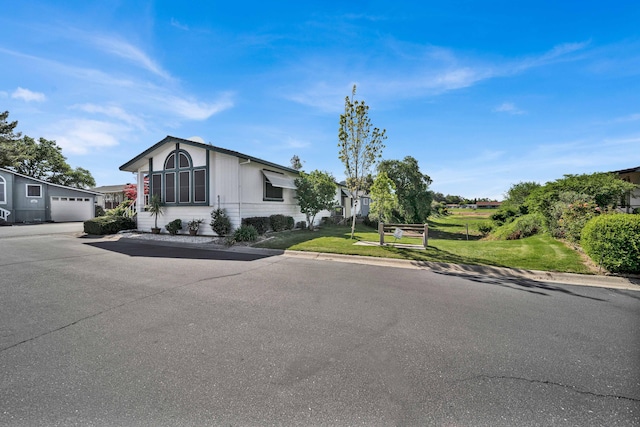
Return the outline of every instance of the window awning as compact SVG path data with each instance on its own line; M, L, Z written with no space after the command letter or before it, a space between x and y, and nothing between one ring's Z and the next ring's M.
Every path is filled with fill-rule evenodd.
M293 178L280 174L268 171L263 170L262 172L267 180L271 183L272 186L282 188L293 189L297 189Z
M341 188L342 194L347 197L352 197L352 194L347 190L343 188Z

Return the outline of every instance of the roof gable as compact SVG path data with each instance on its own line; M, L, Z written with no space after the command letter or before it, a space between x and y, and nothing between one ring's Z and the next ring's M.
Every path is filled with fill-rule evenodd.
M247 160L289 172L299 174L299 171L292 168L280 165L235 151L215 146L168 135L163 139L124 164L119 169L123 171L128 171L135 172L136 170L133 165L147 158L151 153L165 145L171 143L173 144L178 143L182 145L188 145L228 155Z

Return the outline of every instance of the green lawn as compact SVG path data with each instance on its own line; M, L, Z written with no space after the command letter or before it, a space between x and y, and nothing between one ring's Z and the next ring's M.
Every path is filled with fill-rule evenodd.
M584 265L579 254L562 243L546 235L540 235L513 241L498 241L480 240L480 234L477 230L478 223L487 221L489 213L470 214L474 211L468 211L430 220L429 247L425 250L402 249L391 246L362 246L353 244L358 241L379 242L377 231L359 224L356 230L355 240L350 239L350 226L325 226L315 231L287 231L273 234L270 239L256 244L256 247L357 255L464 264L487 265L516 268L579 273L590 273L589 269ZM403 237L398 243L421 244L421 238L411 238ZM393 243L395 239L387 235L386 242ZM467 223L469 230L469 240L467 240Z

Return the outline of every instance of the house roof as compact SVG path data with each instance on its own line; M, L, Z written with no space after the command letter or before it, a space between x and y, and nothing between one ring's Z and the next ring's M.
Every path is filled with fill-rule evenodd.
M95 191L83 189L56 184L46 181L18 173L14 171L0 167L0 171L8 173L37 182L56 187L61 188L78 191L94 195L98 195L101 194Z
M627 169L613 171L610 173L622 174L636 172L640 172L640 166L636 167L634 167Z
M126 184L121 184L119 185L109 185L97 187L92 188L91 190L96 192L103 193L115 193L124 192L124 188Z
M119 169L123 171L129 171L134 172L138 170L139 162L147 159L151 153L165 144L172 142L202 148L207 150L229 155L248 160L271 167L297 174L300 172L292 168L280 165L264 160L235 151L198 142L168 135L165 138L122 165Z

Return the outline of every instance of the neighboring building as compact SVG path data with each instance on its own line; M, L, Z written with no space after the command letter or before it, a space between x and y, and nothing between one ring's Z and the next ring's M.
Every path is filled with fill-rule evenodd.
M497 202L493 201L487 202L479 201L475 204L478 209L496 209L500 207L502 202Z
M84 221L94 217L94 205L98 193L89 190L85 190L54 184L17 173L0 167L0 219L10 223L58 222L79 221Z
M136 203L138 229L148 231L154 226L154 217L144 212L144 178L149 175L149 196L159 195L164 205L164 214L158 217L158 224L161 228L174 219L190 220L202 218L206 220L200 230L200 234L215 234L209 225L211 211L219 207L225 209L235 229L240 225L242 218L278 214L292 216L296 222L306 220L305 216L301 213L295 197L296 193L295 178L300 174L297 170L234 151L204 143L198 138L191 140L168 136L121 166L119 170L137 173L138 199ZM320 222L322 215L318 215L315 221ZM330 215L325 211L324 216Z
M634 212L634 209L640 209L640 166L637 167L621 170L611 172L617 174L618 174L621 179L628 182L638 185L636 189L629 192L622 198L620 206L625 212L630 213Z
M96 204L100 206L104 209L112 209L116 207L125 200L124 190L125 184L118 185L112 185L96 187L91 189L91 190L101 194L97 198Z

